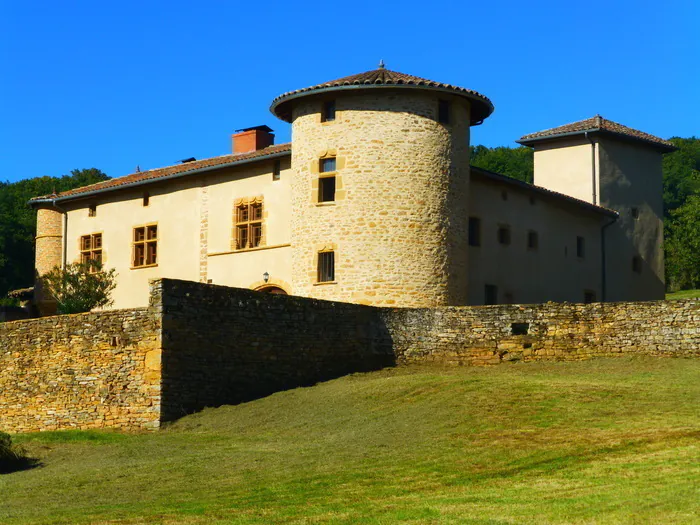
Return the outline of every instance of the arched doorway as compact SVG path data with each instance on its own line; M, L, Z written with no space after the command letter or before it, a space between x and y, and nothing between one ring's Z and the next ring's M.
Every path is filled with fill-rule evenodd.
M283 289L279 287L274 285L269 285L271 286L265 286L257 289L256 291L260 291L258 292L273 294L288 295L286 291Z

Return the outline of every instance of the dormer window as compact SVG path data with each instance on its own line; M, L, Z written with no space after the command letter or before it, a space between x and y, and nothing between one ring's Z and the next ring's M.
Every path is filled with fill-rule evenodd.
M321 114L321 122L330 122L335 120L336 116L336 105L335 100L324 101Z

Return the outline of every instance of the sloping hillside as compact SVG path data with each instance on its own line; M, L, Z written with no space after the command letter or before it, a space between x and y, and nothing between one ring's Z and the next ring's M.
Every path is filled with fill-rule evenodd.
M404 368L350 376L311 387L279 393L251 403L208 410L185 418L157 434L129 435L94 432L48 433L17 438L43 460L41 468L0 476L0 523L545 523L700 522L700 360L620 358L574 363L538 363L482 368Z

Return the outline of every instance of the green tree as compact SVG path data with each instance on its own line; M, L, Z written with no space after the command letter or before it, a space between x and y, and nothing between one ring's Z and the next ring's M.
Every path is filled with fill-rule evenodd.
M667 285L670 290L676 290L700 288L700 194L689 196L684 204L671 212L671 219L667 226L666 253L666 265Z
M529 183L533 183L534 171L534 159L532 149L523 146L514 148L508 147L501 147L489 148L483 145L471 146L471 157L470 161L471 165L490 171L494 172Z
M96 168L73 170L70 175L59 177L42 177L14 182L0 182L0 299L4 298L9 290L32 286L34 282L34 239L36 232L36 212L26 204L33 197L60 192L106 180L108 176Z
M114 268L105 273L100 262L93 260L83 263L74 263L68 264L62 269L57 267L42 277L42 281L57 303L58 314L67 314L87 312L95 308L109 307L112 303L111 294L116 286L116 272Z
M682 206L690 195L700 193L700 139L694 137L686 138L673 137L669 140L679 149L674 152L663 156L663 195L665 216L670 217L671 211Z

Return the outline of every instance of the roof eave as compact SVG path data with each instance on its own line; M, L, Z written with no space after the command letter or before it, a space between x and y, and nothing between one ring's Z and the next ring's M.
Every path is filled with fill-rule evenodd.
M104 188L77 194L62 196L58 196L54 198L40 198L28 200L28 205L32 207L41 204L54 204L58 202L65 202L90 197L107 192L133 188L192 175L194 175L225 168L239 166L263 160L267 160L291 155L291 149L227 163L204 167L164 176L141 180L121 185L111 186Z
M449 88L433 86L425 86L414 84L351 84L349 85L331 86L315 89L304 90L286 95L282 95L273 101L270 107L271 113L282 120L287 122L291 122L291 112L279 111L281 106L299 98L332 92L342 91L376 89L408 89L447 93L456 96L469 99L471 102L476 102L486 110L472 115L470 122L475 124L479 123L492 114L495 108L492 102L486 97L470 93Z
M582 130L569 132L530 138L522 138L514 142L525 146L534 147L534 143L540 142L551 141L574 136L584 135L587 133L599 133L613 136L622 140L642 143L650 147L669 153L678 150L676 146L664 144L646 139L599 128L593 128Z

